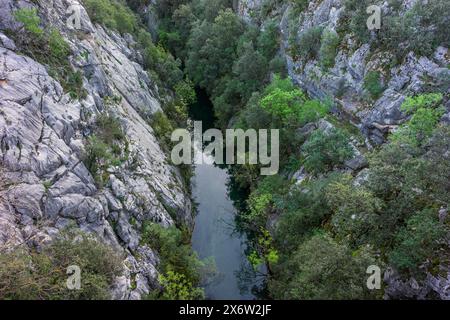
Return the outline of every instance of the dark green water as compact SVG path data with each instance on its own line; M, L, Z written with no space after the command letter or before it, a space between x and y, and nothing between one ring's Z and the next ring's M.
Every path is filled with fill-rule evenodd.
M193 195L198 205L198 213L193 234L193 248L201 258L212 257L215 262L218 276L205 287L206 299L255 299L253 294L240 288L242 284L242 270L248 269L248 264L245 253L246 245L246 237L236 231L235 220L236 210L229 196L228 183L230 178L226 170L213 165L203 164L196 166L193 182ZM212 106L207 95L202 91L197 92L198 102L190 107L190 115L192 120L203 121L203 129L213 128L214 120Z

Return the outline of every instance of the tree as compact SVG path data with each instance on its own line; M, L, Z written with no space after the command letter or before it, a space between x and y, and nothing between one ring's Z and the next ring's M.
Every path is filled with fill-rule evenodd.
M294 299L298 300L311 299L365 299L374 298L374 293L369 291L366 286L367 275L366 270L369 265L380 265L367 249L352 252L349 248L342 244L337 243L328 235L324 233L319 233L300 245L296 251L286 261L275 268L276 276L269 283L269 289L275 299Z
M244 44L242 53L234 64L233 67L233 74L240 83L239 90L245 101L248 100L254 92L259 90L267 74L268 68L268 62L259 52L254 50L253 44L250 42Z
M329 107L319 101L307 99L306 95L292 83L290 79L282 79L278 76L275 76L272 82L266 88L260 102L262 108L276 117L280 119L283 125L286 125L290 123L298 127L310 122L316 121L327 113L329 109Z
M337 47L340 41L338 34L334 31L326 29L322 32L321 44L319 52L319 60L322 67L326 69L334 67L335 62L335 58L337 53Z
M443 97L441 93L432 93L415 96L417 97L407 97L401 107L401 110L412 116L410 120L403 125L392 137L393 140L402 141L408 140L406 141L413 144L419 145L426 141L432 134L441 117L445 111L441 104Z
M449 233L449 228L443 223L439 223L438 213L436 209L428 208L414 214L407 222L405 227L396 235L396 245L389 256L390 262L400 270L418 271L420 266L427 259L437 255L436 253L439 248L446 243L445 236Z
M316 174L333 169L334 166L341 165L353 156L354 151L349 142L349 139L346 133L342 129L334 128L327 132L319 129L313 132L301 149L304 155L304 167L310 172Z
M239 36L243 33L244 29L243 24L237 16L229 9L221 11L212 23L205 21L197 23L194 27L188 42L188 50L189 52L186 64L187 70L189 74L195 83L206 89L211 93L220 78L231 72L232 65L236 58L236 47Z

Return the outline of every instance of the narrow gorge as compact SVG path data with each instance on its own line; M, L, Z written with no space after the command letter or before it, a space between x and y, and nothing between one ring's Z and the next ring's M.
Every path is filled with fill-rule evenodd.
M0 0L0 299L39 300L79 299L150 300L278 299L282 300L335 299L450 299L450 129L450 37L449 32L450 2L441 0ZM175 165L171 157L173 132L179 128L192 129L193 121L201 121L205 129L279 130L279 172L275 175L260 175L261 164L227 165ZM370 5L380 9L381 26L371 31L368 25ZM381 285L372 289L368 284L368 270L379 270ZM67 277L81 270L81 286L75 290L68 287Z

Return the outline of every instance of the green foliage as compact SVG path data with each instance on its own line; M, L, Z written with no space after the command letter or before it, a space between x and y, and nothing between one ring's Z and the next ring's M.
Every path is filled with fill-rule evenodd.
M14 14L17 21L23 23L23 30L16 32L12 35L17 45L21 52L31 57L37 61L49 67L48 70L49 75L53 77L60 82L65 91L69 93L73 99L80 99L85 97L86 92L83 88L82 76L80 72L73 69L69 62L70 46L64 39L58 30L52 28L46 29L39 28L40 20L36 9L19 9Z
M275 22L269 22L264 28L260 34L258 35L257 42L258 51L263 55L267 61L273 58L279 49L280 37L280 32L278 27Z
M316 174L332 170L334 166L342 165L344 162L352 157L355 152L349 142L349 138L345 132L341 129L333 128L327 132L320 130L314 131L302 147L302 151L304 155L304 165L307 171Z
M200 288L193 288L192 283L188 281L184 275L172 271L168 271L166 275L159 275L159 283L165 288L160 298L162 300L199 300L204 298L204 291Z
M445 111L441 104L443 98L442 94L436 93L417 95L416 97L407 97L401 107L401 110L412 116L410 120L406 123L392 136L392 140L400 141L406 141L415 144L420 144L427 140L432 134L441 117Z
M171 139L172 132L174 131L174 128L164 112L158 110L152 117L150 124L154 131L157 137L162 144L165 149L169 150L172 144Z
M370 235L370 240L374 245L392 250L392 245L397 234L412 215L425 209L434 207L438 208L449 201L448 191L444 191L448 188L450 161L443 155L450 144L450 134L447 126L436 128L426 144L419 145L406 141L394 141L384 146L369 157L370 171L366 185L373 194L384 202L383 209L378 213L376 223L369 229Z
M42 28L40 28L40 19L37 13L37 9L33 8L33 9L22 8L14 12L14 16L17 21L22 23L24 29L33 35L38 37L42 35L43 35L44 32Z
M324 104L316 100L308 100L303 92L292 84L292 82L288 79L282 79L276 76L275 77L271 84L265 89L264 96L260 102L262 108L272 114L280 118L284 124L293 121L299 126L303 125L307 123L316 121L325 115L330 109Z
M308 8L308 7L310 0L289 0L293 5L293 10L295 15L298 15Z
M219 79L227 74L231 73L231 67L236 59L236 52L238 40L244 29L243 24L237 16L229 9L219 12L213 23L204 21L194 26L188 42L188 50L189 54L186 63L187 72L195 83L211 92Z
M301 244L288 260L276 267L280 272L277 277L272 278L269 283L269 289L274 299L294 299L298 300L311 299L368 299L374 296L366 287L366 270L368 266L376 264L374 258L368 250L351 251L345 245L337 243L327 234L317 234L307 241Z
M138 20L134 14L122 1L114 0L83 0L83 2L91 20L95 23L104 24L107 28L119 31L121 34L128 33L133 34L138 28Z
M367 43L370 39L370 31L367 27L367 20L369 16L366 12L367 8L371 5L378 4L371 0L345 0L344 4L345 10L342 19L351 33L356 36L356 39L361 43Z
M372 192L361 186L357 186L353 185L353 178L349 175L344 175L342 178L329 184L326 188L325 193L325 197L329 207L334 212L331 223L339 240L347 240L354 248L370 241L371 233L367 231L374 227L375 224L379 223L378 216L383 207L383 203L380 199L376 198Z
M297 248L299 244L309 237L328 220L332 212L326 200L325 195L328 185L338 179L340 175L330 174L329 176L304 182L299 186L292 187L288 194L287 192L282 199L277 201L276 211L281 213L277 226L275 234L275 239L278 247L283 253L288 254Z
M196 93L194 88L194 84L189 79L185 79L187 80L182 81L175 85L174 89L177 97L182 100L187 104L189 105L195 103L197 99L196 97Z
M319 52L321 45L320 39L322 39L323 27L319 26L315 26L308 29L301 33L295 45L294 50L296 54L303 59L313 59L318 57Z
M376 71L371 71L369 72L368 72L364 79L364 87L370 94L373 99L378 99L384 91L385 89L381 81L381 76L380 72Z
M253 43L249 42L243 45L242 52L239 57L235 62L233 66L233 74L235 78L239 83L237 86L237 91L243 96L245 100L248 100L252 94L260 89L260 87L267 75L268 69L268 63L264 56L254 49Z
M327 29L323 31L321 41L321 46L319 52L319 61L322 67L326 69L333 67L335 63L335 59L337 52L337 48L340 42L339 37L337 33L331 30Z
M445 237L449 231L449 227L439 222L438 213L436 209L425 209L411 216L406 223L406 226L397 234L396 239L397 244L395 248L390 254L390 262L396 267L401 270L405 270L418 271L421 264L425 262L427 258L431 258L439 248L443 246Z
M379 41L382 45L395 54L398 61L401 61L410 51L414 51L417 55L430 56L439 45L446 46L450 45L450 38L447 31L447 27L448 23L446 13L450 8L450 3L445 0L435 0L437 1L418 2L404 14L395 14L389 15L384 19Z
M447 31L447 17L445 13L450 9L450 3L445 0L428 1L426 2L420 1L416 3L409 9L405 12L400 6L398 1L391 1L389 4L390 9L382 11L382 23L380 31L371 35L371 31L367 28L366 24L368 16L366 12L366 8L371 5L382 5L382 1L364 0L347 0L344 2L345 10L341 18L340 27L342 33L350 31L360 43L372 43L375 47L380 47L395 54L395 62L401 62L404 57L412 50L419 55L430 56L438 45L448 46L450 42L450 38Z
M84 162L96 181L98 186L101 187L105 184L108 178L107 169L111 166L116 166L120 165L127 160L129 155L128 150L128 144L124 132L118 119L109 115L103 114L98 116L94 133L87 140L85 156Z
M122 263L120 257L109 247L91 236L76 231L64 231L54 242L43 248L42 252L29 251L18 249L13 252L0 254L0 296L2 300L8 299L29 300L71 300L110 299L110 288L115 277L120 275L122 271ZM81 270L81 290L68 290L66 283L68 276L66 272L68 267L74 265L79 266Z
M181 62L175 59L161 46L156 46L150 43L149 42L143 51L144 62L144 66L147 70L151 70L156 73L157 77L157 81L162 82L159 84L163 85L163 84L169 87L173 87L178 84L183 80L183 74L181 70L180 71Z
M155 296L160 299L201 299L203 296L203 292L198 286L202 278L201 270L205 267L205 263L199 260L196 254L192 249L190 245L189 234L173 227L165 228L157 224L151 223L144 223L142 231L142 243L148 245L159 253L160 260L159 271L163 274L160 278L160 283L164 288L162 292Z

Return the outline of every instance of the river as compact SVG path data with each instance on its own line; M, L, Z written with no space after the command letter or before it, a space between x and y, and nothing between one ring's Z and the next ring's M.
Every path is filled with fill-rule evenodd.
M215 261L217 276L205 286L206 299L219 299L243 300L256 299L253 294L240 289L240 277L242 269L249 268L245 253L246 245L246 239L244 235L235 231L235 218L236 210L229 196L228 187L229 176L227 170L208 164L196 165L193 181L193 195L198 207L192 241L193 248L202 259L211 258ZM190 106L190 115L191 119L203 122L203 129L206 130L214 125L214 120L211 102L203 91L197 90L198 99L196 104Z

